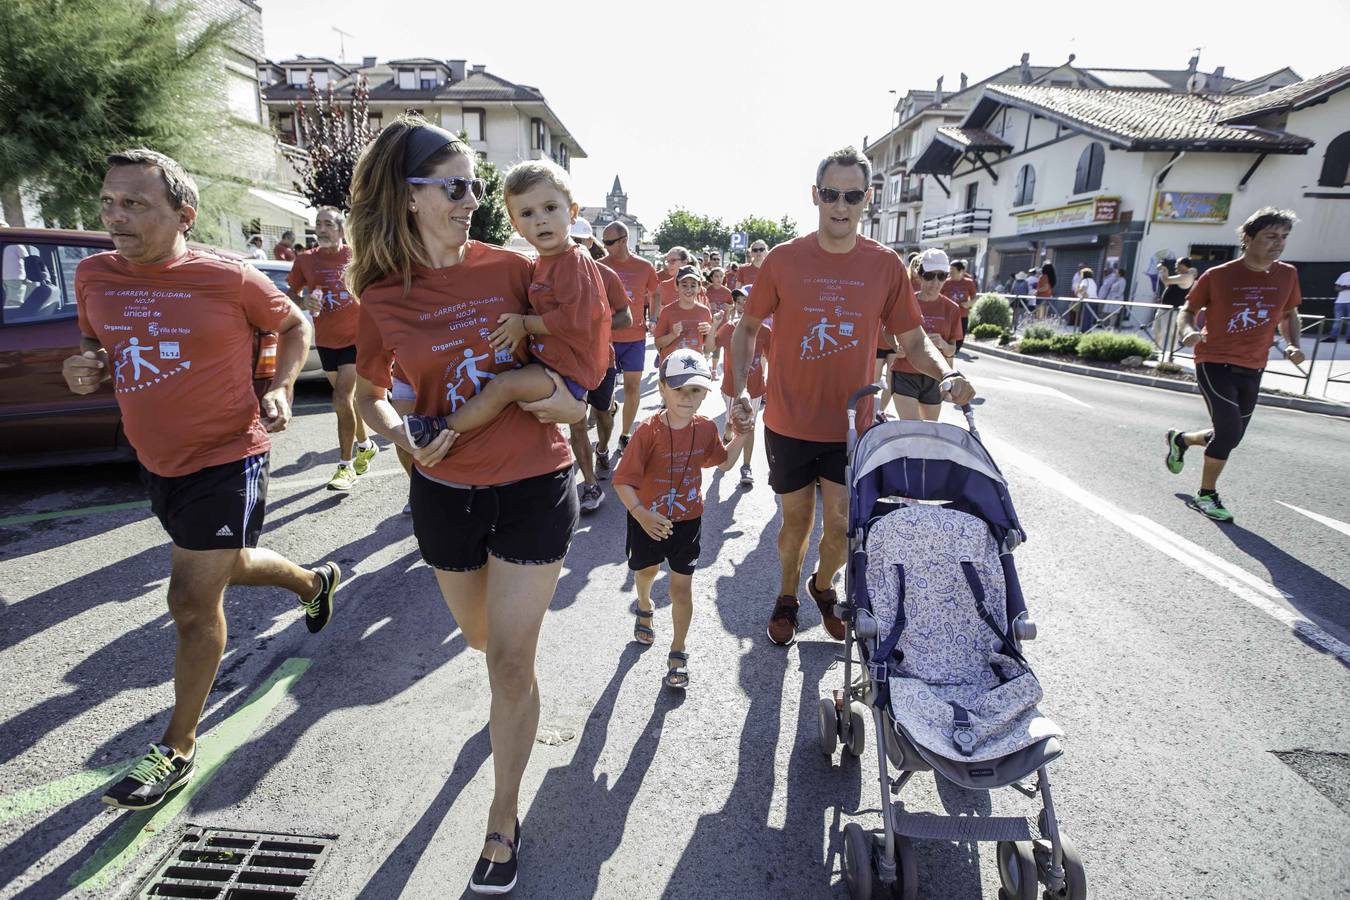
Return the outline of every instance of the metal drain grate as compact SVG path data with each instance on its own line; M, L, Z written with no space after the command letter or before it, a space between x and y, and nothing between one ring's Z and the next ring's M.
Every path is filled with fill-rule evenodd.
M337 837L238 831L189 825L185 834L141 886L138 898L174 897L213 900L296 900L303 897Z

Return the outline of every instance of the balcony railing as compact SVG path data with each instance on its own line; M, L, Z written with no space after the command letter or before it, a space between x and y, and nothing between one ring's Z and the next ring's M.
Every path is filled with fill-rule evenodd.
M988 233L991 227L992 209L975 208L926 219L922 222L921 240L926 241L956 236L979 233Z

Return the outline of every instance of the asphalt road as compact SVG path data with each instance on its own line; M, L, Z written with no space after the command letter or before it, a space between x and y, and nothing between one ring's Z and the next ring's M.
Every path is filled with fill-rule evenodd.
M292 598L270 590L232 589L225 598L232 634L203 730L219 763L184 790L185 801L152 815L119 813L97 803L109 770L159 736L171 698L172 626L163 606L169 550L128 466L0 476L0 897L128 896L188 825L337 836L310 896L341 898L446 897L462 893L479 848L490 789L484 661L465 646L401 515L407 481L389 452L350 496L322 489L335 461L333 419L317 389L303 389L298 421L276 441L265 544L303 563L336 558L348 574L332 625L318 637L307 634ZM1350 889L1350 491L1344 490L1350 422L1261 406L1220 487L1238 522L1217 526L1182 505L1198 481L1198 458L1178 477L1162 466L1165 428L1203 423L1201 398L1068 375L987 358L962 365L982 392L976 419L1005 474L1030 539L1016 559L1040 637L1028 650L1047 694L1041 708L1066 730L1065 756L1051 766L1061 823L1084 855L1092 897L1344 897ZM580 525L540 643L542 729L525 781L520 898L842 898L840 827L849 820L880 827L873 734L863 759L825 759L817 750L814 704L843 678L809 601L800 640L787 650L769 645L763 631L776 588L776 507L757 447L755 489L712 476L690 644L692 685L684 697L660 687L670 623L658 580L657 648L642 651L630 643L632 580L623 561L623 509L614 496ZM922 898L995 898L998 884L993 845L918 843ZM1033 810L1008 789L988 796L941 788L922 773L902 793L909 809L1003 815Z

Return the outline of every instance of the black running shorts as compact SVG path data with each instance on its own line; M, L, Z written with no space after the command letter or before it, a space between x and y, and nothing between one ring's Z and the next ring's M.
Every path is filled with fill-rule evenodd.
M766 426L764 430L766 452L769 464L769 480L771 488L776 494L788 494L814 484L818 478L841 484L845 484L846 446L844 442L815 442L779 435Z
M606 373L601 383L593 390L588 391L586 398L590 406L599 411L607 413L612 403L618 369L611 367Z
M662 541L653 540L630 513L627 517L627 531L626 552L630 570L638 571L667 562L671 572L687 575L693 575L701 550L701 517L674 522L671 535Z
M433 568L449 571L474 571L486 565L489 554L504 561L524 565L545 565L565 558L579 514L578 496L573 486L573 466L561 470L499 486L457 488L431 479L414 468L410 493L414 531L424 561Z
M342 365L356 365L356 349L355 344L340 348L334 348L316 347L323 371L337 373Z
M892 370L891 375L892 394L909 397L916 399L919 403L929 405L939 405L942 401L939 381L930 376L919 374Z
M149 495L151 507L176 547L187 550L205 551L256 547L263 524L269 478L268 452L232 462L208 467L183 476L167 477L157 475L141 466L141 479Z

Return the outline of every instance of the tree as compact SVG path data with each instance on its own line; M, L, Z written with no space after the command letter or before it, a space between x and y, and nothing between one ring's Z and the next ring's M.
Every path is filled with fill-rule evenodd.
M698 215L678 207L666 215L654 234L655 241L663 253L675 246L682 246L688 249L697 250L706 247L719 249L728 246L730 241L730 231L719 218Z
M235 20L207 25L193 34L185 33L186 7L151 4L142 0L0 0L0 194L10 199L6 210L12 222L20 221L21 211L9 209L20 183L36 188L46 219L70 224L97 222L97 200L108 152L141 145L172 155L190 171L211 174L221 171L216 143L201 137L219 131L227 117L217 76L218 53Z
M307 148L308 156L297 159L296 165L301 181L294 184L295 190L309 200L312 207L333 206L345 211L350 210L350 186L355 165L362 151L374 136L369 125L369 92L365 76L361 74L355 83L351 103L347 105L335 103L333 87L330 83L325 93L320 93L312 77L308 80L312 107L307 111L302 101L297 101L294 106L297 135Z
M471 218L470 239L497 245L505 245L511 238L513 231L507 212L502 194L503 176L495 164L480 159L476 166L476 176L483 179L486 184L484 196Z
M797 237L797 227L795 222L784 214L778 222L765 218L754 216L745 216L731 229L736 232L747 232L748 244L761 239L771 248L776 245Z

